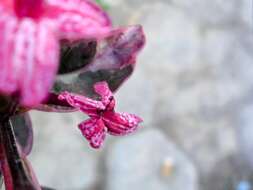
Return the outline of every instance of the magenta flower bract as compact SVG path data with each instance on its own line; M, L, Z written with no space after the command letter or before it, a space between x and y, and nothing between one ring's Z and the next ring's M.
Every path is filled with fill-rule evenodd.
M104 141L107 132L112 135L119 136L128 134L134 131L138 128L139 123L143 121L141 118L133 114L125 113L118 113L114 111L115 105L115 100L111 91L108 86L107 82L99 82L94 85L94 89L97 94L102 98L99 100L93 100L84 96L79 95L66 92L60 94L59 97L60 100L65 100L72 106L78 109L87 114L91 118L79 124L79 128L84 136L90 143L93 148L99 148Z
M19 94L21 105L29 106L33 106L38 104L47 96L48 92L52 86L58 68L59 56L59 41L63 39L73 40L80 39L99 39L105 37L111 29L111 22L105 12L92 1L88 0L1 0L0 5L0 91L5 94Z

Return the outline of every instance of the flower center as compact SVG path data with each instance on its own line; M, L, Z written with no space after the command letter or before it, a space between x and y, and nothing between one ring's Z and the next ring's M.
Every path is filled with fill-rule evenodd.
M22 18L23 17L28 17L37 18L42 14L43 10L43 4L44 4L43 0L14 0L14 7L15 13L16 13L18 17Z

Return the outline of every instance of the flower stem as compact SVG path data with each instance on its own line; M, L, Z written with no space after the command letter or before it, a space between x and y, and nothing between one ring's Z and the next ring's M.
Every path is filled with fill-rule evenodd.
M0 129L1 151L1 158L2 170L4 177L5 185L7 190L40 190L40 188L33 173L31 168L28 163L25 157L19 150L18 144L17 144L14 132L13 127L10 121L10 117L15 114L16 109L18 104L14 101L9 107L8 112L2 116L0 120Z

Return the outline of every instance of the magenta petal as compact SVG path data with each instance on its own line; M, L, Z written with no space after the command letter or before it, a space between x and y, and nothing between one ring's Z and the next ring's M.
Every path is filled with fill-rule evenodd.
M41 102L46 96L52 85L55 75L57 71L59 55L58 56L59 51L58 42L55 38L54 34L51 32L50 27L43 23L35 23L31 18L26 18L19 21L14 17L1 13L0 16L0 68L1 66L0 75L0 90L2 93L9 94L17 92L21 95L21 104L28 106L34 106Z
M106 119L110 119L112 122L117 123L121 125L128 126L128 127L132 127L137 125L143 121L141 118L133 114L125 113L119 113L107 112L103 115Z
M89 119L79 124L78 126L82 133L86 138L87 140L91 140L91 138L94 134L96 131L97 123L97 119L91 118L93 119Z
M108 33L111 29L111 22L107 14L97 5L93 1L85 0L48 0L48 9L45 16L52 20L56 23L61 38L65 39L94 38L98 39L103 38L108 35Z
M103 143L105 139L106 133L106 129L102 120L100 119L95 118L91 118L79 124L79 128L84 136L90 143L90 145L94 148L99 148Z
M136 130L139 126L139 123L143 122L141 121L143 120L139 117L133 114L125 113L121 113L107 112L103 114L103 120L106 125L108 129L108 132L113 135L125 135L131 133Z
M13 0L15 1L14 6L15 11L18 16L22 18L23 17L31 17L36 18L42 14L43 6L43 0Z
M4 13L2 12L4 11L8 11L10 13L14 13L13 9L12 11L13 7L13 0L1 0L0 3L0 14Z
M35 23L29 19L23 19L20 25L20 28L16 35L15 44L15 48L13 54L13 59L15 63L15 67L19 67L16 65L21 65L22 69L20 73L18 73L19 79L19 83L21 90L21 104L31 106L38 104L48 96L48 92L51 88L57 71L59 59L59 45L57 40L50 26L46 23L41 22Z
M104 105L108 105L111 101L113 99L113 95L107 83L108 82L99 82L95 84L94 87L95 92L99 94L101 97L101 99Z
M98 109L101 110L105 109L105 107L102 102L94 100L91 99L84 96L82 96L74 94L67 92L63 92L57 97L61 100L66 100L71 106L79 109L85 112L85 113L89 113L89 111L93 111Z
M4 11L2 10L4 12L0 12L0 64L0 90L1 92L9 94L14 92L17 88L17 77L19 76L13 76L13 72L14 66L12 59L12 54L14 46L14 40L18 26L18 22L16 18L10 15ZM18 68L15 68L14 72L18 70L20 71L20 67L16 67Z
M106 136L106 132L105 130L101 130L101 131L95 134L94 135L91 139L90 144L93 148L100 148L102 146Z

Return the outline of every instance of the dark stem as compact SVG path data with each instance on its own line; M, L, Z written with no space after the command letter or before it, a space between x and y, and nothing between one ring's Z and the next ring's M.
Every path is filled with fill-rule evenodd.
M14 134L13 129L10 122L8 121L1 126L1 137L3 144L4 151L8 164L12 179L13 186L14 188L12 189L18 189L23 190L28 189L30 190L35 189L31 183L27 173L26 173L24 164L19 153Z
M15 136L14 132L13 127L10 121L10 117L15 114L15 112L17 105L16 101L14 101L9 107L9 108L8 112L1 117L0 136L1 143L2 147L2 157L1 159L5 166L3 169L5 179L3 179L8 181L4 183L7 185L7 190L36 190L40 189L34 180L33 181L32 171L30 171L28 165L27 165L25 156L21 155L19 149L18 145L16 142ZM9 184L11 181L12 185Z

